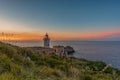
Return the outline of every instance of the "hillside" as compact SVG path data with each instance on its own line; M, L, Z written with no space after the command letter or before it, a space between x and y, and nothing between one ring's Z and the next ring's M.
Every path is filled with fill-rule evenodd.
M41 53L37 53L29 49L19 47L8 44L2 43L0 43L0 80L120 80L120 72L119 70L109 66L106 68L107 65L103 62L99 61L90 61L83 59L79 59L75 58L69 59L64 57L60 57L54 54L47 56Z

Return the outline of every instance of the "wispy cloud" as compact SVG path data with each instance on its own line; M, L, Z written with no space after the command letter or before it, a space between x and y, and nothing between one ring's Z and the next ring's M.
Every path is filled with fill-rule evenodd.
M103 40L108 38L112 40L112 39L117 38L119 39L120 36L117 35L120 35L120 30L116 30L114 31L110 31L101 33L89 34L81 36L80 35L80 39L88 40L99 39L103 39Z

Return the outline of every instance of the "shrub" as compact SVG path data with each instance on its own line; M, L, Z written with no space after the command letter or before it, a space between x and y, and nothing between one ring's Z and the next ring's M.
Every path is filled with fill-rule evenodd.
M1 46L0 47L0 52L2 53L6 53L4 54L9 55L7 56L11 58L14 57L16 54L16 49L8 45L3 45Z

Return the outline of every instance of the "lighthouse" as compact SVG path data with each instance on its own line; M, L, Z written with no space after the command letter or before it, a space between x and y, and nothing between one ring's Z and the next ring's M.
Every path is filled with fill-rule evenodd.
M50 48L50 39L47 33L46 34L43 39L44 41L44 47L46 48Z

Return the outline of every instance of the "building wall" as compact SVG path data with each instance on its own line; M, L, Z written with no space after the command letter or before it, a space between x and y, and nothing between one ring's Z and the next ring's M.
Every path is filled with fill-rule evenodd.
M65 51L64 50L64 46L53 46L53 48L55 51L57 55L62 56L64 55Z

